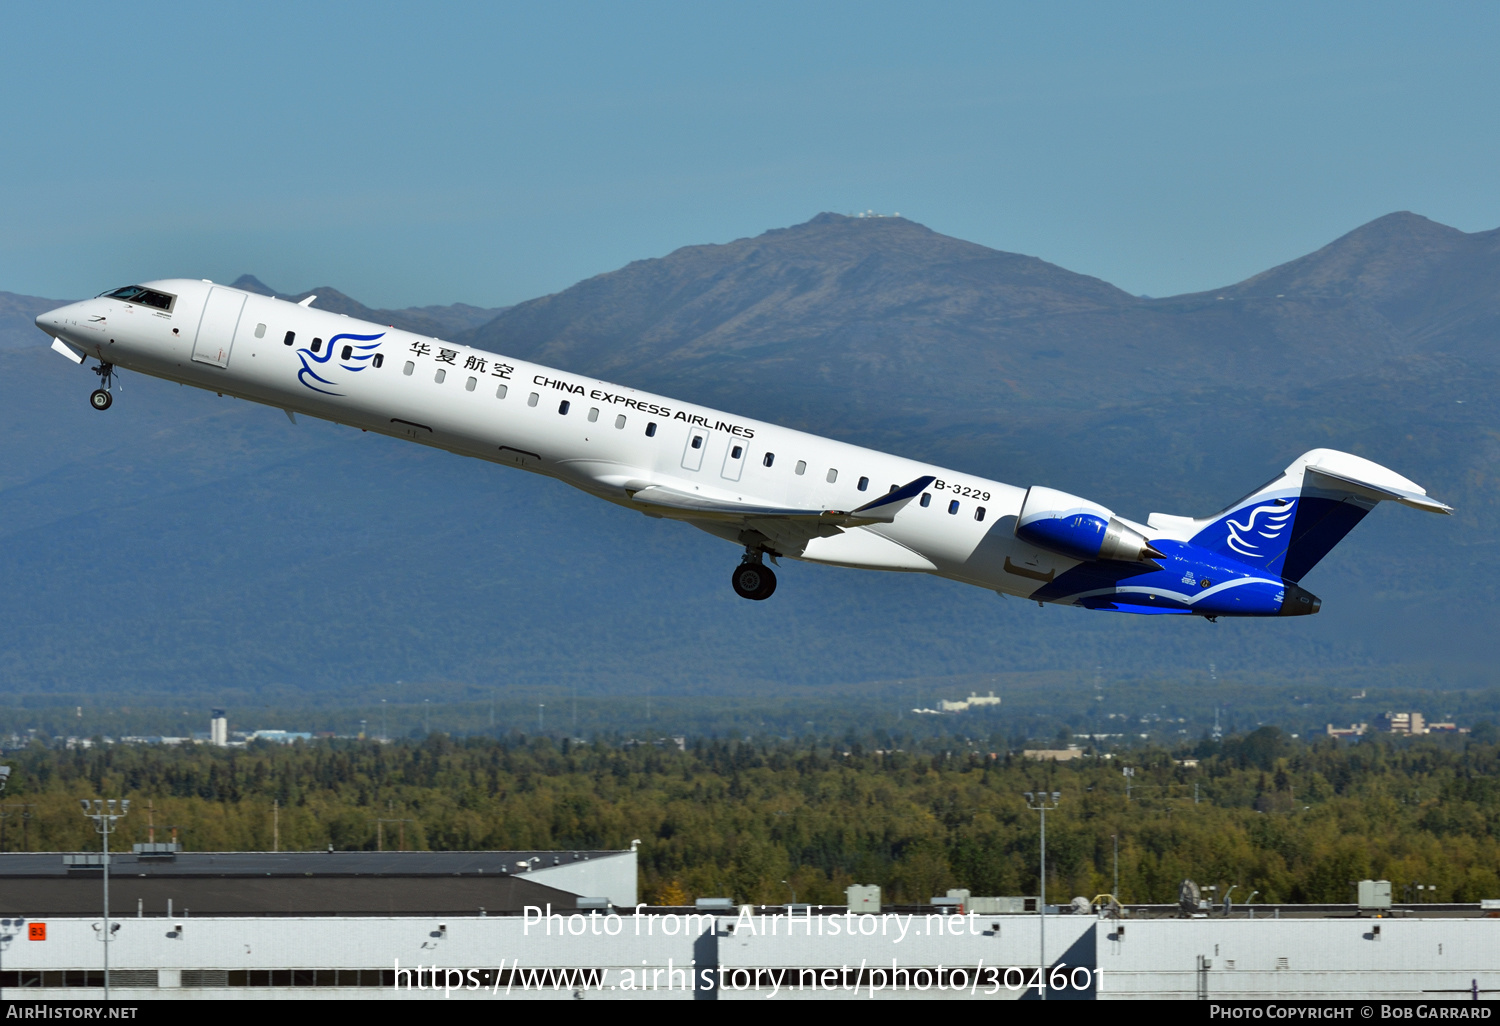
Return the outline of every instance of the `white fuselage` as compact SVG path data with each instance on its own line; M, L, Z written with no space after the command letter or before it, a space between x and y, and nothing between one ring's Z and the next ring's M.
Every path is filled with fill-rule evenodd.
M888 524L854 527L811 539L771 534L768 550L785 557L857 568L926 572L1025 597L1078 562L1019 540L1012 531L1026 489L381 325L200 281L166 280L144 284L176 297L169 311L101 296L38 317L38 326L87 356L119 367L556 478L606 500L658 516L630 499L632 492L653 485L725 502L820 510L851 510L924 475L936 477L921 501L911 501ZM741 541L741 528L685 516L677 517L731 541ZM378 345L380 367L358 350L344 359L343 346ZM316 338L326 362L309 362L308 347ZM340 339L328 359L330 339L379 335L373 343Z

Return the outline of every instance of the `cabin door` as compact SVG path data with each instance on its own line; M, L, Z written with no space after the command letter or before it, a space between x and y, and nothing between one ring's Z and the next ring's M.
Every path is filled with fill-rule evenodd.
M234 338L246 297L243 293L223 288L216 287L211 289L201 317L192 354L192 360L223 368L227 367Z

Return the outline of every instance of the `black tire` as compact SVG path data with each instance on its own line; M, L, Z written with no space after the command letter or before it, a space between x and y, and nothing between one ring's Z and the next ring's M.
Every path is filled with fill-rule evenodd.
M102 411L109 409L112 404L112 397L111 393L103 389L96 389L91 394L90 399L91 405L94 409Z
M769 598L775 592L777 585L777 577L768 565L760 567L762 572L764 583L761 590L753 597L757 600L762 601Z
M732 579L732 585L736 593L743 598L759 601L769 598L776 588L776 577L769 567L756 563L743 563L736 567Z

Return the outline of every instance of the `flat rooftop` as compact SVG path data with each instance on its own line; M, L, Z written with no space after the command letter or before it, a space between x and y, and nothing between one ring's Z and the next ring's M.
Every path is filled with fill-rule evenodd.
M330 876L378 877L497 876L514 875L630 854L619 850L542 851L382 852L180 852L169 854L110 853L111 873L141 877L243 876L325 877ZM76 853L47 852L27 853L0 853L0 878L29 877L62 877L99 873L100 865L65 864L64 856L98 859L99 851Z

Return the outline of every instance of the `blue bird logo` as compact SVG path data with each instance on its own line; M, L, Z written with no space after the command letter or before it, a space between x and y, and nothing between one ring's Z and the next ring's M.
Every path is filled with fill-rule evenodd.
M1295 499L1289 504L1284 506L1264 505L1256 507L1244 522L1227 519L1229 548L1243 555L1257 557L1262 556L1261 549L1267 543L1256 540L1255 535L1274 543L1289 524L1295 511ZM1263 520L1258 521L1262 513L1267 514Z
M300 382L313 391L332 396L341 396L345 393L329 390L337 384L321 375L313 365L323 365L321 369L326 373L341 342L346 343L347 355L340 358L338 365L345 371L356 373L367 369L380 346L379 339L383 338L384 333L365 335L342 333L329 338L325 351L317 353L307 348L298 348L296 353L302 365L297 375ZM318 384L331 387L324 388Z

